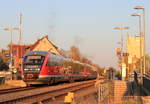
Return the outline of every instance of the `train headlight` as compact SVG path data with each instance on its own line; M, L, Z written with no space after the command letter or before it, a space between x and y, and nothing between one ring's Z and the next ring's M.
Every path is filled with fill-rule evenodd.
M40 69L41 68L37 68L33 70L39 71Z
M29 70L25 68L24 70L26 71Z
M39 68L35 69L38 71L41 69Z

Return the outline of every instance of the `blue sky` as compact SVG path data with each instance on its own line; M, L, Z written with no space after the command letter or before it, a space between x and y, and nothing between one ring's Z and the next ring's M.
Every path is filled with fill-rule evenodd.
M79 47L83 55L88 57L101 66L112 66L117 67L117 59L115 51L115 47L116 48L120 46L116 43L120 40L120 35L118 31L113 30L113 27L120 26L129 26L128 34L132 35L137 34L138 24L138 18L129 16L132 14L139 11L133 9L134 6L140 5L145 6L146 12L147 34L147 53L150 54L150 46L148 45L150 40L149 37L149 30L148 30L150 22L150 0L0 0L0 14L1 12L0 21L0 28L4 28L10 26L17 27L19 22L19 13L21 12L23 15L23 32L24 44L30 44L34 42L39 38L45 35L48 35L50 40L60 48L68 50L71 45L75 45ZM10 41L10 33L6 31L0 30L0 48L5 48ZM13 42L16 43L18 42L18 32L13 31ZM127 31L125 31L123 36L127 36Z

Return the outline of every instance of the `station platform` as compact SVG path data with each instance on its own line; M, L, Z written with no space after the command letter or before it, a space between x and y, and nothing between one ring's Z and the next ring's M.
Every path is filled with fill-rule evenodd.
M4 84L16 87L26 87L25 81L24 83L22 80L8 80L4 82L6 83Z
M6 80L5 83L0 85L0 90L13 88L24 87L26 87L26 84L21 80Z

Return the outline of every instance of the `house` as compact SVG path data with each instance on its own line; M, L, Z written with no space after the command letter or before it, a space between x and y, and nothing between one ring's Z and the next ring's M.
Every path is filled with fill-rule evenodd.
M35 51L49 51L58 55L61 55L59 51L58 52L58 47L54 45L50 40L49 42L48 36L46 36L42 38L37 40L38 41L34 43L30 48L30 50Z
M49 51L58 55L61 55L59 51L58 52L58 47L53 44L48 38L48 36L45 36L39 39L33 44L26 45L12 44L12 52L13 64L13 68L18 70L19 72L21 68L22 58L25 53L31 51ZM9 56L8 56L10 60L11 45L7 46L9 47L9 50L7 52ZM5 56L4 52L3 53Z

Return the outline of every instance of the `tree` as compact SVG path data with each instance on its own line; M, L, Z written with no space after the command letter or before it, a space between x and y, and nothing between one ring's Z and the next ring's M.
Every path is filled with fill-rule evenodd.
M101 77L103 75L104 71L105 68L97 67L97 72Z
M71 46L70 50L71 54L70 58L72 58L72 59L80 61L81 59L81 57L80 52L78 48L74 46Z
M104 72L105 68L103 67L98 66L100 65L94 64L92 65L97 68L97 73L101 76L105 75L104 74Z
M59 52L60 52L62 56L67 57L69 57L70 52L66 51L62 49L60 49Z
M0 68L1 72L3 70L8 70L9 68L9 67L2 57L0 57Z

